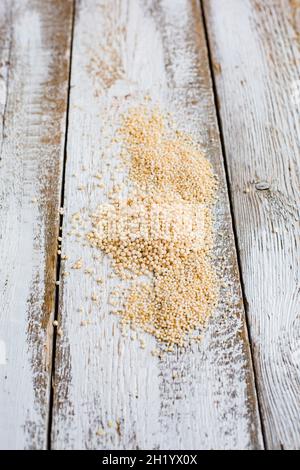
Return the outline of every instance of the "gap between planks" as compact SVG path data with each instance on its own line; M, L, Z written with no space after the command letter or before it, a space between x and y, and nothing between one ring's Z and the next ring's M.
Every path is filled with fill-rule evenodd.
M76 11L76 0L73 0L72 5L72 11L71 15L72 17L70 33L71 37L70 42L70 51L69 66L68 83L66 109L65 142L64 140L64 156L62 166L62 174L61 189L59 215L59 224L57 232L61 234L60 235L63 239L63 214L65 186L65 178L67 155L68 129L69 125L69 109L70 93L71 77L72 63L73 43L74 27ZM54 328L52 343L52 356L49 401L49 409L47 431L47 449L51 450L52 409L53 407L53 379L55 372L55 355L57 335L57 328ZM57 321L59 305L59 290L60 286L56 283L59 282L61 269L61 260L60 256L57 256L56 267L56 279L55 296L54 321Z
M232 223L233 236L235 244L238 267L245 314L246 327L250 349L251 361L251 366L253 370L254 381L257 401L258 401L258 409L263 441L263 447L266 448L266 440L265 431L262 418L260 401L258 391L257 376L252 343L249 321L248 314L248 310L241 267L241 263L236 225L236 220L233 205L229 175L227 156L223 130L216 84L216 76L215 78L216 71L213 63L211 47L208 34L207 23L208 20L205 14L202 0L199 0L200 4L201 12L208 55L208 59L211 76L215 107L222 151L224 166L224 170L228 192L228 197Z

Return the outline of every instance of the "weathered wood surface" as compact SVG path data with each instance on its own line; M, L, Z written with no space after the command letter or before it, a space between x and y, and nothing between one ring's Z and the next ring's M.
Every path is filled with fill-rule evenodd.
M209 39L216 76L216 84L224 137L233 206L245 289L262 414L267 446L273 449L300 449L300 378L299 253L300 245L299 212L300 203L299 188L300 86L300 52L299 48L300 20L300 4L298 0L269 0L265 1L245 0L227 0L225 9L222 0L210 0L204 2Z
M61 278L58 322L63 334L58 336L55 368L52 449L84 448L151 449L262 448L262 440L234 244L204 33L197 1L115 0L112 5L110 0L80 0L76 4L67 155L63 252L68 258L62 261L61 272L70 274ZM216 213L216 248L218 272L227 285L222 294L222 301L204 336L203 342L183 354L171 353L159 360L150 354L152 339L146 338L146 350L141 350L137 342L121 336L115 316L110 315L107 303L108 289L118 281L110 278L110 268L107 262L95 258L81 238L66 234L72 232L71 216L84 208L89 212L98 204L106 200L104 191L98 188L92 177L98 171L105 172L105 190L111 188L110 172L114 172L115 157L111 157L107 127L107 115L116 119L125 100L136 100L148 93L166 109L173 111L180 127L194 133L209 155L220 178L221 188ZM83 270L72 270L71 266L79 257L84 259L84 268L94 269L94 274L83 274ZM102 296L97 289L95 276L104 276L105 281ZM90 299L95 290L100 297L98 305Z
M61 179L68 84L69 52L72 15L72 2L25 0L15 1L0 1L0 225L0 294L1 298L0 321L0 449L46 448L49 405L49 391L52 349L52 323L54 306L55 274Z

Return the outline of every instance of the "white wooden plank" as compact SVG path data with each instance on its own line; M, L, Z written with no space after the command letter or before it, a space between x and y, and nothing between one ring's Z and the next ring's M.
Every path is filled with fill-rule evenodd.
M72 63L70 108L67 157L63 252L69 259L62 261L62 271L71 274L61 279L59 322L64 334L58 338L56 362L52 441L53 449L149 449L262 448L262 441L234 247L229 209L204 36L198 2L185 0L176 1L102 0L77 2ZM221 186L216 213L216 249L218 272L228 287L222 292L220 305L204 336L203 342L182 354L170 353L159 359L151 355L152 338L146 337L147 349L141 350L136 342L121 336L116 318L108 313L107 293L116 280L110 278L110 268L106 258L103 262L93 258L91 250L67 235L72 228L71 215L85 208L88 212L105 199L92 176L99 170L106 172L105 185L109 185L110 170L106 164L109 159L113 168L115 161L107 145L111 137L104 135L116 121L125 101L136 102L147 93L167 110L173 111L180 127L194 133L211 159L220 178ZM91 301L91 294L96 290L95 275L105 276L105 283L99 306ZM94 275L84 275L81 270L72 270L71 266L79 258L83 258L84 266L96 270ZM100 427L106 433L101 436L96 434ZM85 326L80 324L87 319L91 322Z
M13 1L0 1L0 153L0 306L0 449L45 448L47 441L49 390L52 348L52 325L54 305L56 255L59 218L60 191L68 81L69 52L72 16L72 2L23 0Z
M216 81L223 129L245 290L263 419L268 448L300 449L300 385L299 250L300 233L299 228L299 200L300 72L299 35L300 29L300 5L298 1L277 0L253 1L227 0L225 9L223 0L205 1L207 24L214 62L218 71Z

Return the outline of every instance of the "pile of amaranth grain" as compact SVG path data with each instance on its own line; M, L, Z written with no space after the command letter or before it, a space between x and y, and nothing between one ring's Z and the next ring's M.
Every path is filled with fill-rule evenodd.
M168 114L163 114L159 108L143 105L130 109L123 117L117 139L122 145L121 157L127 168L132 187L127 198L114 201L112 205L100 207L92 216L92 228L87 235L90 244L98 248L111 257L114 270L120 278L133 280L116 312L121 318L121 326L144 331L154 336L168 350L172 350L174 345L183 346L189 341L199 339L201 331L215 308L218 297L218 280L212 263L213 234L212 211L216 199L217 181L210 163L192 137L178 130Z

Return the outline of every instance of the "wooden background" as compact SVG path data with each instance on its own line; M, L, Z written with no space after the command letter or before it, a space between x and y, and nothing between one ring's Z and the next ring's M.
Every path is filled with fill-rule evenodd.
M82 0L1 0L0 9L0 449L300 449L300 399L299 218L300 0ZM71 214L94 207L111 187L116 162L108 146L107 123L116 118L126 97L135 101L146 94L174 114L179 127L193 133L212 162L221 186L215 216L216 266L223 285L221 301L200 344L184 351L166 354L160 359L150 354L153 338L146 338L146 348L120 334L116 317L109 315L108 290L115 285L107 260L98 260L82 240L82 232L75 233ZM90 297L95 288L95 274L105 278L99 306ZM91 176L98 170L104 172L105 191L100 191ZM72 263L83 256L88 273L72 270ZM58 236L62 236L62 258L57 254Z

